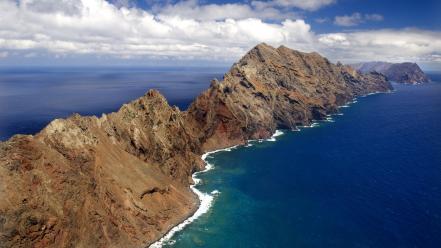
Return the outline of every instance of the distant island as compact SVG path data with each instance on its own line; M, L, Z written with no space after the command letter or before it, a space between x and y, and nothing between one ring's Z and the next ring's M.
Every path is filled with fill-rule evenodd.
M372 93L392 91L392 87L384 75L377 72L360 73L348 66L332 63L317 53L303 53L283 46L275 48L265 44L259 44L251 50L226 73L222 81L213 80L209 88L198 97L185 112L167 104L166 100L157 90L150 90L142 97L124 105L116 113L104 114L100 117L74 115L66 119L56 119L35 135L17 135L0 144L0 243L6 247L144 247L158 240L172 228L193 214L199 206L199 199L190 189L193 173L204 169L204 163L200 156L206 152L235 145L244 145L251 139L267 139L278 129L296 129L338 112L340 106L345 105L356 97Z
M356 70L362 73L377 72L382 74L386 76L388 80L393 81L399 83L412 83L410 84L426 83L430 81L429 77L423 72L419 66L415 63L405 62L401 63L375 62L367 62L363 63L359 63L349 65Z

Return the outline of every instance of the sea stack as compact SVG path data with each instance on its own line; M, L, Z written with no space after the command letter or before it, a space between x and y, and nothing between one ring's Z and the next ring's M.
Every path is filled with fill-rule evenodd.
M268 138L278 129L294 129L298 126L308 125L314 120L324 119L327 114L337 113L339 105L344 105L355 97L374 92L385 92L393 89L385 76L376 72L360 73L348 66L333 64L317 53L304 53L284 47L274 48L265 44L260 44L248 52L241 60L234 64L221 81L213 81L210 87L197 98L185 112L168 105L166 100L158 91L150 90L142 97L124 105L116 113L104 114L100 117L74 115L66 119L56 119L36 135L17 135L0 144L0 245L7 247L144 247L157 240L175 225L181 222L198 208L198 199L189 188L192 173L203 169L204 164L200 157L205 152L234 145L245 144L248 139Z

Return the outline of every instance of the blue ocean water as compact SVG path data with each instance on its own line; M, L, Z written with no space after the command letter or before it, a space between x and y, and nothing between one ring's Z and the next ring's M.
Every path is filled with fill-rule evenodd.
M342 108L343 116L334 116L335 122L323 122L317 127L303 129L299 132L288 131L275 142L253 143L253 147L240 147L228 152L220 152L212 155L207 159L215 168L198 177L204 181L197 189L207 193L217 190L212 209L174 236L171 247L335 247L343 248L366 247L406 247L441 248L441 82L441 75L430 75L437 83L416 86L395 84L396 92L389 94L379 94L361 98L349 108Z
M229 152L222 152L209 156L208 161L216 167L201 176L202 184L197 188L208 193L218 189L212 208L204 215L173 237L174 243L171 247L393 247L441 247L441 74L430 74L435 83L415 86L394 84L396 91L391 94L380 94L358 99L358 103L342 110L344 116L333 116L335 122L322 122L319 127L302 129L301 133L287 131L274 142L253 143L252 147L240 147ZM157 88L167 97L170 103L186 108L191 100L209 85L209 80L215 77L220 78L225 69L211 70L204 68L183 69L179 68L89 68L46 68L12 69L0 69L0 139L4 140L16 133L35 133L53 118L64 117L74 112L85 114L97 114L117 110L121 104L142 95L150 88Z
M74 113L79 113L85 115L99 115L117 110L122 104L142 96L147 90L153 88L157 89L166 96L170 104L176 105L182 109L186 109L188 104L202 91L207 88L210 82L214 77L221 79L226 68L149 68L107 67L88 68L78 67L52 67L8 68L2 67L0 71L0 140L5 140L15 134L32 134L37 132L55 118L66 117Z

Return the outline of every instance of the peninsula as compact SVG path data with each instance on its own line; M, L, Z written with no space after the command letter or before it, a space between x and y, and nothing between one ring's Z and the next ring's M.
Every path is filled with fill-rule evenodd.
M426 83L430 81L429 77L423 72L419 66L415 63L405 62L401 63L375 62L364 62L366 63L361 63L349 65L356 70L362 73L378 72L386 76L388 80L393 81L399 83L412 83L410 84Z
M157 90L150 90L142 97L124 105L116 112L99 117L74 115L66 119L55 119L36 135L17 135L0 144L0 243L3 247L145 247L157 240L169 230L192 214L198 207L199 200L190 189L193 173L204 169L204 163L200 156L205 152L236 145L245 144L247 140L268 138L278 129L295 129L299 126L309 125L315 120L325 119L328 114L338 113L338 107L347 103L355 97L375 92L386 92L393 89L385 76L376 72L360 73L348 66L332 63L317 53L303 53L283 46L276 48L260 43L232 66L221 81L213 80L209 88L193 101L188 110L180 111L177 107L169 106L165 98Z

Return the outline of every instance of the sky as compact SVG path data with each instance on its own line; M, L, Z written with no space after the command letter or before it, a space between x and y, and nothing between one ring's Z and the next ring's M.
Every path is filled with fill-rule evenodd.
M225 0L39 0L0 0L0 66L46 65L51 66L76 65L106 65L217 66L229 65L237 60L252 47L262 42L276 47L282 45L305 52L317 51L334 62L353 63L367 61L416 62L428 70L441 70L441 0L402 1L382 0L246 0L239 1Z

